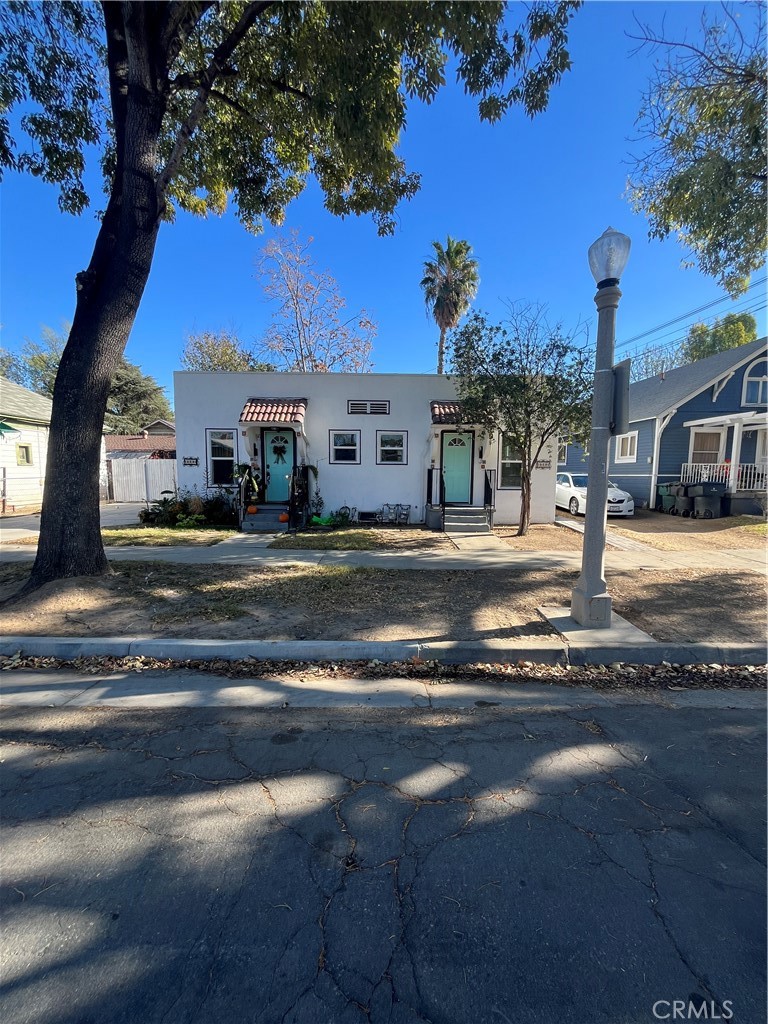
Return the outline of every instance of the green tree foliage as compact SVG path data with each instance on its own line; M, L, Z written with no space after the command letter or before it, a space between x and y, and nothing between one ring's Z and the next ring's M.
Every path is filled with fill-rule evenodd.
M556 458L558 437L566 436L576 441L588 437L591 412L593 354L575 343L576 332L566 333L560 325L549 325L544 307L528 305L511 307L509 319L501 324L490 323L484 313L475 311L451 337L451 377L455 383L464 423L480 425L489 435L499 432L509 447L521 459L521 511L518 535L526 535L530 523L531 481L535 465L548 447L546 458Z
M117 434L136 434L155 419L173 420L173 415L168 401L162 389L154 378L144 374L138 366L122 358L117 370L113 375L106 408L105 427Z
M444 369L445 337L448 330L455 328L468 309L471 301L475 296L479 285L478 264L471 256L472 249L468 242L454 239L448 236L445 248L440 242L432 241L435 258L424 262L424 275L420 283L423 292L428 313L432 315L440 330L438 345L437 374L442 374Z
M766 249L766 187L768 180L768 152L766 144L766 103L768 88L764 5L760 3L714 6L702 18L703 36L700 45L664 41L645 27L641 44L666 51L667 57L650 85L638 121L646 151L636 162L629 184L629 196L635 208L650 217L650 237L664 238L675 232L704 273L717 279L733 296L747 289L751 273L764 264Z
M680 364L688 364L718 353L739 347L757 339L757 324L755 318L746 312L739 314L729 314L718 320L710 327L702 323L692 325L680 349Z
M376 333L376 325L364 309L349 316L337 282L329 273L316 268L309 253L312 237L303 243L295 231L289 235L272 239L264 248L258 267L266 296L275 303L271 322L258 350L260 356L277 364L280 369L303 372L366 372L371 370L372 341Z
M449 60L485 120L496 121L515 105L532 115L546 108L549 91L569 67L567 26L580 0L531 3L520 26L507 25L502 2L271 2L264 0L185 2L38 3L16 0L0 4L0 167L30 172L59 187L61 208L80 213L89 202L82 179L87 153L100 152L108 197L89 266L77 276L77 306L55 387L39 546L28 589L63 575L94 575L109 571L98 528L98 450L110 383L128 339L150 271L160 226L180 209L201 215L222 212L230 199L245 228L281 222L286 205L302 191L311 175L318 181L327 209L336 215L371 214L383 234L394 230L396 205L416 192L419 182L397 153L409 98L430 102L444 83ZM78 531L67 527L76 515Z
M143 373L139 367L122 357L111 383L105 417L105 427L114 433L123 434L136 433L155 419L172 420L173 414L167 398L155 379ZM64 349L69 325L64 324L62 334L45 325L41 330L42 342L26 339L19 354L3 351L0 355L0 372L9 379L41 395L52 398L60 360Z
M0 373L16 383L38 394L52 399L57 371L66 341L69 324L63 324L62 334L47 326L41 327L41 343L26 338L19 353L14 353L4 350L0 351Z
M223 330L216 332L206 331L188 336L181 358L181 365L184 370L204 372L266 372L275 370L275 365L260 361L241 341L234 332Z

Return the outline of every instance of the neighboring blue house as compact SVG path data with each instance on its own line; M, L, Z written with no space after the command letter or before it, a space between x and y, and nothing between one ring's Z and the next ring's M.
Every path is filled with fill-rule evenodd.
M765 492L768 479L767 417L768 399L768 342L765 338L630 385L630 431L611 440L609 479L633 495L637 507L656 507L657 484L678 481L689 483L717 480L728 484L732 513L756 513L761 510L755 499L758 492ZM565 451L560 447L558 470L583 473L589 459L580 446L570 444Z

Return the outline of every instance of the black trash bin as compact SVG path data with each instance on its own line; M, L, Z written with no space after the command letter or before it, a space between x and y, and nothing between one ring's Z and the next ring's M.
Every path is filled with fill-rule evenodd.
M729 484L715 481L704 481L699 483L688 485L687 495L692 497L713 496L721 496L726 493L728 485Z
M695 499L691 497L677 495L673 509L671 510L673 515L681 515L684 517L688 517L692 515L694 511L694 503Z
M694 506L694 517L699 518L710 519L721 518L723 514L722 509L722 498L719 493L714 495L696 496L693 498Z

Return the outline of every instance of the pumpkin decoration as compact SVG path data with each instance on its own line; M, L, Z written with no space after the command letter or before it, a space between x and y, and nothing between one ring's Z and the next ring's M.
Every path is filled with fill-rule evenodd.
M249 505L246 510L248 514L255 514L259 512L259 510L258 506L254 505Z
M281 523L287 523L289 520L289 515L286 513L281 513L278 517L278 521Z

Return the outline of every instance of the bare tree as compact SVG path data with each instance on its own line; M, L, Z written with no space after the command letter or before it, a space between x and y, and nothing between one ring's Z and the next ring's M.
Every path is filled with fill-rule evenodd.
M290 235L271 240L264 248L258 267L264 281L264 291L277 305L270 325L258 349L259 356L279 369L306 372L366 372L371 370L372 341L378 328L364 309L347 317L346 303L339 291L338 283L329 272L317 270L309 253L312 237L303 242L294 230Z
M531 481L534 468L548 442L564 437L580 440L588 434L591 414L593 354L575 343L577 331L566 332L560 324L549 324L545 307L530 304L510 307L510 315L503 324L490 324L484 313L474 312L452 336L452 366L449 374L455 381L464 423L481 425L488 434L499 432L503 459L510 465L520 467L508 485L521 488L521 507L518 535L526 535L530 524Z

